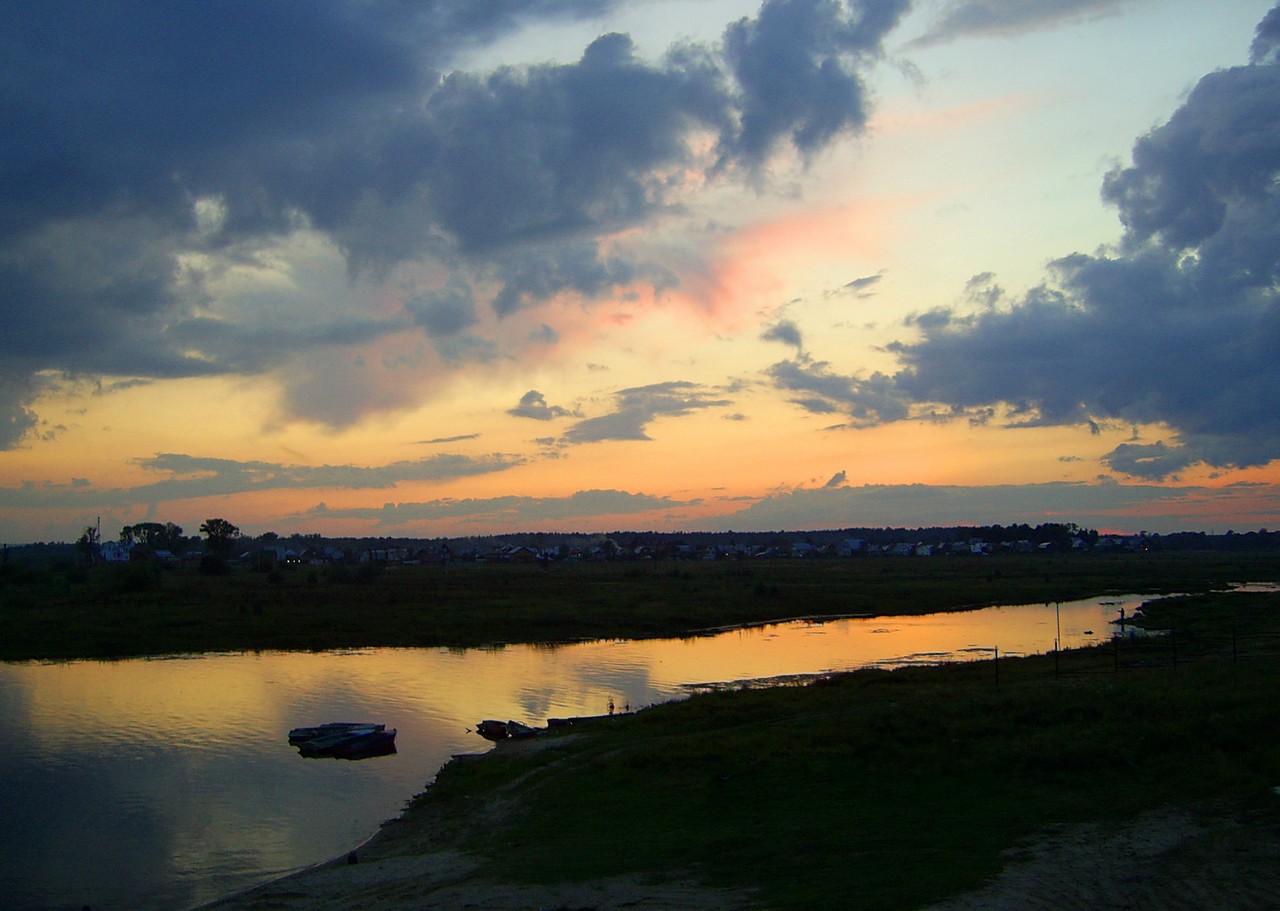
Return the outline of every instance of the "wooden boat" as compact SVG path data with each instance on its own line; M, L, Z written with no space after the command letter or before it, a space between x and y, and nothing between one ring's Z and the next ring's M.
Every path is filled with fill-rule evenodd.
M334 722L308 727L300 727L289 730L288 741L294 744L313 740L319 737L343 732L380 731L384 729L386 725L373 723Z

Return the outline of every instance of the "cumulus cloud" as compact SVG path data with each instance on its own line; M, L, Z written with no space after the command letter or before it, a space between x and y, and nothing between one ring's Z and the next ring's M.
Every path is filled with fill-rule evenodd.
M779 388L811 394L800 405L843 410L860 423L896 420L940 406L933 414L987 420L998 405L1021 425L1074 424L1092 428L1107 420L1171 427L1170 440L1121 445L1106 460L1114 470L1149 479L1164 479L1196 463L1220 467L1258 466L1280 457L1280 358L1280 128L1280 67L1271 61L1217 71L1202 78L1171 118L1135 142L1130 165L1112 170L1103 182L1103 197L1116 208L1126 233L1117 249L1090 254L1074 253L1055 260L1045 283L1023 295L1008 295L983 274L970 284L968 308L938 308L911 320L920 337L890 346L903 366L894 376L841 377L819 363L783 362L768 371ZM1270 14L1260 27L1258 42L1270 49L1276 18ZM1255 59L1269 61L1271 53L1255 44Z
M615 395L615 411L579 421L562 436L561 443L576 444L615 440L646 441L651 439L647 432L648 425L660 417L679 417L702 410L730 405L732 401L719 397L717 392L689 382L675 381L620 390Z
M986 36L1018 34L1048 27L1064 22L1113 14L1119 9L1122 0L951 0L943 8L926 33L910 42L911 46L923 46L943 43L967 36Z
M755 180L775 152L790 149L811 156L838 136L865 127L868 103L860 75L906 7L906 0L765 0L757 17L733 23L719 42L683 43L655 62L640 59L629 36L609 33L588 44L577 61L470 72L456 69L457 55L536 21L599 16L618 0L495 0L481 4L333 1L312 9L234 0L212 4L55 1L8 5L0 15L0 55L5 61L0 118L0 313L9 329L0 344L0 446L9 447L31 430L29 379L42 371L152 378L287 371L318 339L391 336L417 326L449 361L484 362L497 355L495 340L478 334L478 307L506 315L568 291L590 298L638 281L667 288L675 276L643 257L602 245L601 239L680 204L690 181ZM295 291L291 304L317 309L266 344L252 344L271 320L260 310L229 310L208 277L300 232L314 234L345 260L351 281L375 282L403 264L431 262L456 275L450 287L405 291L403 315L375 315L355 301L345 314L323 313L324 296ZM299 377L282 403L291 414L338 424L399 402L380 399L374 386L335 411Z

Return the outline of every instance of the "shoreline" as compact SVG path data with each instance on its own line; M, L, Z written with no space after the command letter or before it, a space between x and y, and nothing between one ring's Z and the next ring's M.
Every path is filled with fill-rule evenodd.
M505 882L483 875L484 858L458 849L455 842L471 824L450 818L441 807L431 805L428 786L359 846L337 857L282 875L196 907L189 911L267 911L282 908L304 911L376 908L380 911L454 911L462 907L498 911L526 911L531 908L589 908L606 911L741 911L757 907L747 891L732 892L705 887L689 876L657 877L650 875L621 876L548 885ZM456 754L436 775L455 763L483 761L499 750L510 756L565 746L582 735L572 731L551 737L504 741L483 752ZM480 797L477 814L487 818L505 816L501 792Z

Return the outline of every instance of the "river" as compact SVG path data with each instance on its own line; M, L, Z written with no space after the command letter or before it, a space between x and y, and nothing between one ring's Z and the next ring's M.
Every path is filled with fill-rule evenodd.
M109 661L0 663L0 717L7 735L0 760L0 889L6 907L44 911L90 907L95 911L180 911L345 852L362 842L425 786L453 755L489 747L472 729L483 717L543 724L547 718L630 710L686 696L693 685L906 664L974 660L1043 652L1105 640L1121 608L1131 614L1144 596L1111 596L1074 602L996 607L953 613L774 624L685 639L601 641L479 649L382 649L313 653L260 652ZM396 754L357 761L303 758L285 740L291 727L338 720L380 721L398 730Z

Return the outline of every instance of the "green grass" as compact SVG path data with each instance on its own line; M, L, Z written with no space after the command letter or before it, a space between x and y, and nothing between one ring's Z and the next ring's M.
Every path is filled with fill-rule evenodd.
M101 657L229 650L445 645L667 635L799 616L916 613L988 604L1066 600L1109 592L1192 592L1148 606L1145 626L1174 631L1167 636L1036 658L964 666L857 672L801 687L707 694L537 740L537 752L498 749L481 759L451 763L407 812L433 812L427 839L482 854L489 875L515 880L581 880L616 874L695 875L714 885L754 889L768 909L907 909L976 887L1001 867L1004 852L1053 822L1116 821L1167 804L1251 806L1272 826L1280 822L1270 790L1280 784L1280 660L1280 595L1223 595L1215 590L1237 580L1277 579L1276 559L1266 554L1072 555L957 559L886 559L695 564L561 564L545 570L518 566L402 567L379 572L308 570L206 577L184 568L155 573L133 567L34 573L7 566L0 572L0 659Z
M158 572L132 565L32 572L9 564L0 569L0 660L91 658L263 649L301 650L375 646L456 646L616 637L652 637L801 616L917 613L987 604L1066 600L1113 591L1205 591L1232 581L1276 577L1276 558L1263 554L1041 554L984 558L910 558L674 563L554 564L545 570L529 566L479 564L440 566L291 568L275 573L236 572L225 576L202 576L190 565Z
M1124 819L1145 809L1210 801L1264 805L1280 778L1280 661L1233 663L1228 658L1202 659L1167 668L1056 677L1049 657L1004 662L998 686L988 665L854 673L806 687L709 694L591 725L588 736L564 740L534 754L500 748L480 761L450 764L419 803L462 815L495 793L520 808L505 824L471 831L467 846L488 858L490 875L517 880L582 880L618 874L690 871L715 885L758 889L762 907L778 909L908 909L977 887L1002 866L1002 852L1051 823Z

